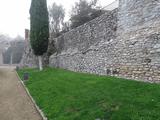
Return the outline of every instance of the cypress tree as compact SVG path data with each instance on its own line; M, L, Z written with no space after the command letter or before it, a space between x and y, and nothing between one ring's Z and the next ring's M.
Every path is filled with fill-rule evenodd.
M49 21L47 5L47 1L45 0L32 0L30 10L30 38L31 46L35 55L38 56L39 62L39 67L41 71L43 69L42 64L42 55L46 52L48 48L49 36Z

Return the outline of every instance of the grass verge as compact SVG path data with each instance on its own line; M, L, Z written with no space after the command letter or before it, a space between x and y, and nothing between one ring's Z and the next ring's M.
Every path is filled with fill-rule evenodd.
M100 76L73 72L60 69L51 68L47 68L43 71L39 71L35 69L24 69L17 72L22 79L23 73L28 72L30 76L30 78L25 84L38 105L43 111L49 120L110 120L160 120L160 84L153 84L140 82L112 77Z

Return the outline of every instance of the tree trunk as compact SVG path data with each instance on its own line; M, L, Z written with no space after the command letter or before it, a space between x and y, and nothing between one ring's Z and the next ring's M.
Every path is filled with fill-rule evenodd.
M42 71L43 70L42 61L42 56L38 56L39 64L39 70Z

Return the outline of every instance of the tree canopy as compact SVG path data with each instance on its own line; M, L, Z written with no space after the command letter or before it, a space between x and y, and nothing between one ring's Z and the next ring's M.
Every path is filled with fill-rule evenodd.
M31 27L30 36L31 46L33 50L35 55L40 56L41 56L46 52L48 48L49 30L49 21L47 5L46 0L32 0L30 11L30 21Z
M79 26L99 16L103 14L105 12L99 8L101 7L97 7L97 0L93 0L90 2L89 2L85 0L78 0L80 1L76 2L72 9L71 14L71 19L70 17L71 24L71 28L74 28Z
M64 23L65 11L62 5L58 5L55 3L53 3L51 7L49 9L50 25L51 34L52 33L59 33Z

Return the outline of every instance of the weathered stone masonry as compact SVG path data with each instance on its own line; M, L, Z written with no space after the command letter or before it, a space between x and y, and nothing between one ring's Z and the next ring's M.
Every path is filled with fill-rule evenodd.
M109 58L113 58L112 55L114 55L113 47L115 43L117 24L117 10L115 10L100 17L80 27L69 32L58 38L56 39L57 43L56 43L58 51L58 56L57 53L50 58L50 65L75 71L86 72L94 73L99 74L106 74L105 69L107 64L105 64L108 59L108 61L113 60ZM107 53L109 54L107 56L106 52Z
M50 57L50 66L54 67L58 67L75 71L93 73L103 75L113 75L121 77L135 79L144 81L155 82L160 82L160 0L120 0L118 10L114 10L105 14L100 17L85 24L63 35L56 39L57 53Z
M121 53L116 53L122 57L117 58L121 61L119 61L120 65L120 73L124 76L135 79L139 79L147 81L155 82L159 82L160 80L160 27L160 1L158 0L121 0L119 9L118 20L119 18L118 24L117 39L119 43L117 46L120 49ZM124 66L124 70L122 69Z
M25 51L22 57L21 64L20 62L19 67L23 68L24 67L34 68L38 67L38 60L37 56L35 56L32 49L31 48L29 37L30 35L29 34L29 30L27 29L25 29L25 40L26 44L25 47ZM42 60L44 61L42 61L44 66L47 66L48 64L48 60L49 62L48 58L49 59L47 55L48 54L44 54L42 58L44 58Z

